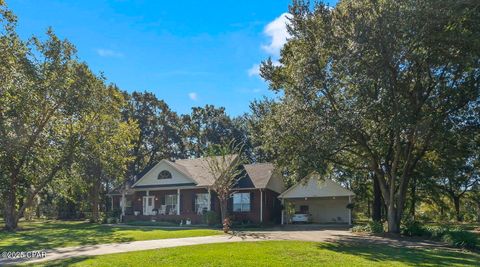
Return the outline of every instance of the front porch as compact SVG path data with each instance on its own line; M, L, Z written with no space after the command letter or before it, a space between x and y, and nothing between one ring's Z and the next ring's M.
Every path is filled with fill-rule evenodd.
M125 195L120 198L120 205L122 212L122 217L124 222L133 221L164 221L176 223L184 222L189 219L192 224L204 223L204 214L212 210L214 206L212 194L208 188L169 188L158 188L141 190L137 189L130 195Z

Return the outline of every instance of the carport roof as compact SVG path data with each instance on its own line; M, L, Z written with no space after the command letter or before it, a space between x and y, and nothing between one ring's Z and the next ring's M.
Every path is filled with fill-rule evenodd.
M280 193L279 198L289 199L290 198L302 198L325 197L355 196L355 194L351 191L343 187L339 184L330 179L320 179L320 176L317 174L311 174L304 179L281 194Z

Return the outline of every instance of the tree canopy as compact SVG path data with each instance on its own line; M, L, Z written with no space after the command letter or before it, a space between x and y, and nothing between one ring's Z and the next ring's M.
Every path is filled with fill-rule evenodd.
M368 0L356 1L343 0L333 9L321 3L315 4L313 8L306 2L296 0L289 10L292 16L289 28L290 38L281 53L280 66L268 60L262 64L261 74L269 83L272 90L283 92L281 100L263 125L263 133L267 148L275 151L280 165L288 165L302 176L308 171L324 169L330 164L347 165L353 162L361 168L366 168L377 177L388 212L389 231L398 233L410 179L418 163L431 148L431 141L441 138L442 129L448 121L476 105L479 96L480 62L480 30L477 26L480 22L480 7L471 1L372 1ZM281 129L283 134L275 134Z

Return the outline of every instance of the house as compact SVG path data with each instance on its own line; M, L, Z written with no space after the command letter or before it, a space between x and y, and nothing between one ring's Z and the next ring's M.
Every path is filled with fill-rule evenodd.
M205 157L196 159L184 159L172 161L164 159L159 162L150 169L139 175L139 179L129 184L122 190L117 190L111 193L112 199L112 208L121 210L124 221L144 220L171 221L189 220L193 223L202 223L204 219L204 214L210 211L214 211L220 216L220 207L216 195L211 189L214 179L208 169ZM284 189L282 176L275 172L273 165L268 163L242 165L243 175L232 190L232 196L228 204L229 213L234 220L254 223L275 222L279 223L281 216L281 206L278 196Z
M228 205L229 214L236 221L256 223L292 223L292 217L303 215L308 218L311 223L351 223L351 209L346 207L353 201L354 193L344 188L339 184L329 179L322 179L316 172L309 175L295 185L286 190L281 175L275 171L273 164L269 163L242 164L243 173L242 177L232 189L231 196ZM129 182L124 190L117 190L111 193L113 209L121 209L124 221L152 220L161 221L177 221L189 219L193 224L204 222L204 214L212 210L220 216L220 207L215 193L211 189L214 179L208 169L205 157L196 159L163 160L138 175L139 179Z
M310 217L310 221L314 223L346 223L351 224L351 210L347 207L354 197L354 193L335 182L326 178L321 178L317 173L312 173L300 182L280 194L279 197L286 208L282 213L282 224L291 222L293 216L304 215ZM288 209L291 209L290 214L286 214Z

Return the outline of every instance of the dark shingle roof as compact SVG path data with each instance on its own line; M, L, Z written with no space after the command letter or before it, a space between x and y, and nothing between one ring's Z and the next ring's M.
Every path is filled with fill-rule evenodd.
M214 178L209 171L207 158L197 158L195 159L183 159L172 161L165 160L169 164L193 180L196 184L196 186L211 186L214 182ZM244 171L245 169L244 176L239 182L236 187L243 188L268 188L270 180L274 171L274 165L270 163L256 163L254 164L249 164L243 165ZM137 175L137 181L150 171L154 166L150 166ZM225 163L226 164L234 160L237 155L229 155Z
M274 170L274 165L270 163L258 163L254 164L250 164L244 165L244 167L248 175L252 181L256 189L257 188L267 188L268 182L269 182Z

